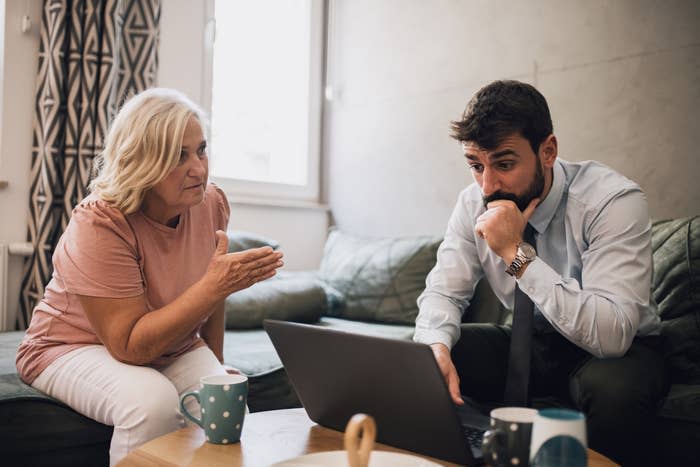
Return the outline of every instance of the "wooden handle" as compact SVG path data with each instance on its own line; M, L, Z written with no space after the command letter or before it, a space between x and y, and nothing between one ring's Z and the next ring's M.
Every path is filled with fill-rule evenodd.
M344 443L348 458L349 467L367 467L369 462L369 458L375 442L376 432L376 425L374 420L371 416L364 414L355 414L349 421L346 427L344 438Z

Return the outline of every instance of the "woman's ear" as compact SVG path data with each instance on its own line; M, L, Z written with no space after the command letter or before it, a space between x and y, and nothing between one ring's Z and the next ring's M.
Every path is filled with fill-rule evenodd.
M556 136L554 134L550 134L541 144L539 149L540 155L540 159L542 163L544 168L552 168L557 157L558 153L558 148Z

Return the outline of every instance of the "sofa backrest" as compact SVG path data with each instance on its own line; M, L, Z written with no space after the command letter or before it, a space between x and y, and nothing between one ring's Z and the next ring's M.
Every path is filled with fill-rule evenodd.
M654 269L652 283L652 294L659 307L659 313L662 320L662 331L666 359L669 364L673 382L700 384L700 215L688 218L659 221L655 222L652 229L652 245Z
M416 300L425 287L425 278L436 263L437 250L442 238L427 236L381 238L360 236L334 229L330 232L324 248L324 253L320 268L320 276L327 286L341 295L343 300L327 312L331 316L349 319L400 324L414 324L418 310Z

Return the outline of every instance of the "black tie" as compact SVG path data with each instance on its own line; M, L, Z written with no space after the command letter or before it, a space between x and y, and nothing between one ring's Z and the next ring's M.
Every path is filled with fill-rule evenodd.
M504 398L505 403L509 405L524 406L528 405L528 393L531 359L531 345L533 326L534 305L530 298L522 291L516 283L514 301L514 307L507 377ZM528 222L523 236L523 240L535 247L534 229Z

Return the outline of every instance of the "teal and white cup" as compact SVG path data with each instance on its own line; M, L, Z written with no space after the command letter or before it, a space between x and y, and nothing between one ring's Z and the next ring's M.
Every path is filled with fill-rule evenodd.
M533 423L530 451L530 465L536 467L587 467L587 440L585 415L578 411L566 409L555 409L541 409L535 417Z
M240 440L246 409L248 390L248 381L246 376L240 375L214 375L200 378L201 390L184 393L180 399L180 408L183 415L203 429L208 442L216 444L226 444L235 443ZM201 409L201 418L197 418L189 413L185 405L185 400L189 397L195 397Z
M490 429L484 433L482 444L482 451L484 460L488 465L496 467L527 466L528 461L533 421L537 413L535 409L519 407L501 407L490 411Z

